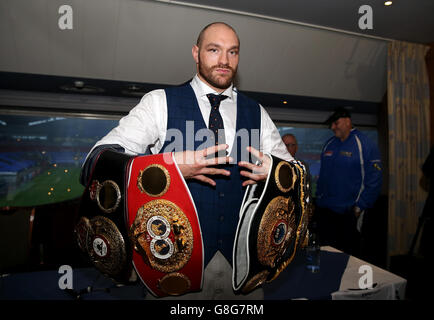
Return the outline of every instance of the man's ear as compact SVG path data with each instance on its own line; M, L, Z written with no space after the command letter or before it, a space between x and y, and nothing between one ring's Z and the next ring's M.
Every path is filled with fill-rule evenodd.
M194 59L197 65L199 62L199 57L198 59L199 51L199 47L197 45L193 45L192 50L192 54Z

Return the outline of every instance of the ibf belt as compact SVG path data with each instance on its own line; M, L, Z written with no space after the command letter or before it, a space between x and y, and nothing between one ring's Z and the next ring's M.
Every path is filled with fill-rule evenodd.
M133 247L132 258L134 267L140 277L151 293L158 297L173 295L180 295L189 292L201 290L203 278L203 244L197 212L187 186L170 153L156 155L136 157L132 162L127 193L128 208L127 223L129 230L129 236Z
M310 202L305 167L297 161L288 162L271 155L267 154L270 158L271 164L266 182L248 186L240 210L240 218L236 233L233 251L233 272L232 281L234 291L238 293L248 293L265 282L273 281L288 265L293 260L297 248L301 247L305 242L310 212Z

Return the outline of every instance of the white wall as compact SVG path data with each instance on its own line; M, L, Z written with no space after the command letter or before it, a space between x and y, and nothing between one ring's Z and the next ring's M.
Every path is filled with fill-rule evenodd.
M384 41L376 40L250 17L148 1L132 0L0 0L0 71L18 72L167 84L178 84L194 76L195 68L191 54L191 48L201 28L212 21L224 21L236 28L241 40L241 57L239 69L238 86L241 90L376 102L381 101L386 89L386 61L387 45ZM67 3L73 7L73 30L59 30L58 25L58 7Z

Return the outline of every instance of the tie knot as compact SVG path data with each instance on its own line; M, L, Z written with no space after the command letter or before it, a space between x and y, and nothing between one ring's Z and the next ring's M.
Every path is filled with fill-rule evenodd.
M225 95L207 94L207 96L210 102L212 108L213 107L219 107L221 101L229 97Z

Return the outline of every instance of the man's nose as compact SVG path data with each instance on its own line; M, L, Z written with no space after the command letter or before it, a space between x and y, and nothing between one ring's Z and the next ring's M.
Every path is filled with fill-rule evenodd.
M227 53L223 52L222 52L219 57L219 63L225 65L227 65L229 60L228 61L228 57Z

